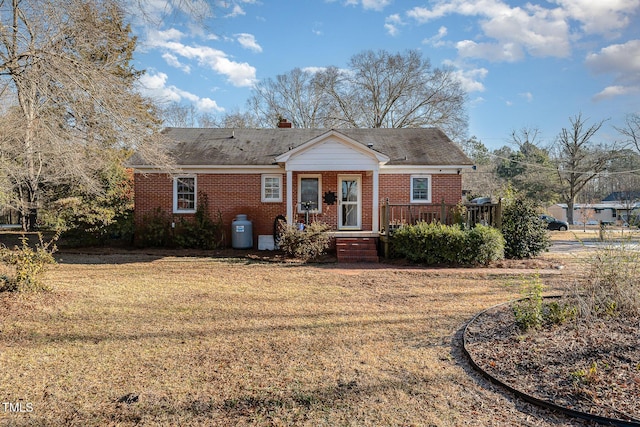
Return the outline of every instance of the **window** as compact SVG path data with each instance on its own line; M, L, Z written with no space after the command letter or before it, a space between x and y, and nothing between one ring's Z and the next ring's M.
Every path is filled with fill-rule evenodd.
M173 190L174 196L174 213L194 213L196 210L196 176L183 176L174 178L174 186Z
M299 175L298 180L298 207L297 211L301 213L306 212L302 204L302 203L311 202L310 211L320 213L322 208L321 199L321 190L322 184L321 179L321 175Z
M262 174L262 183L261 188L262 194L261 198L262 202L282 202L282 175L278 175Z
M412 175L411 178L411 203L431 203L431 175Z

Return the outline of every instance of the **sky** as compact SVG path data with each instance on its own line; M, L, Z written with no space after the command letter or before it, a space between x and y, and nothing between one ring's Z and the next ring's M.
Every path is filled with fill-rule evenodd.
M469 136L475 136L493 150L509 143L511 132L523 129L538 129L541 143L551 144L560 131L571 126L570 119L579 114L590 124L607 120L596 138L609 141L621 138L614 126L623 126L626 115L640 112L640 0L420 0L149 0L146 4L146 20L136 19L133 29L138 41L134 66L147 71L140 81L142 92L163 102L191 103L199 112L217 115L243 111L254 83L298 68L311 70L329 66L346 68L351 56L366 50L386 50L393 53L416 49L436 67L451 67L468 95ZM210 16L199 23L187 18L178 8L189 1L199 10L204 10L203 1L211 5Z

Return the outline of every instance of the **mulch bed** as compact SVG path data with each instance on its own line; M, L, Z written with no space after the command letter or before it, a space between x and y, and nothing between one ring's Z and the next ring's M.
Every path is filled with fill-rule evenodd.
M468 327L466 336L468 353L482 369L502 382L526 394L575 410L590 414L619 419L640 420L640 318L632 319L609 318L595 320L589 323L573 321L528 332L522 332L516 325L511 305L506 304L493 308L482 314Z

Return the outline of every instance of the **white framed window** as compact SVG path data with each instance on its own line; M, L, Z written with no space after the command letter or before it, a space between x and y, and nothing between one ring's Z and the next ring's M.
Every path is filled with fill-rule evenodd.
M410 187L411 197L411 203L431 203L431 175L411 175L411 183Z
M311 207L309 211L315 213L321 213L322 209L322 176L319 174L302 174L298 176L298 183L297 212L304 214L305 210L302 203L311 202Z
M173 213L195 213L197 205L197 181L196 176L180 176L174 177L173 186Z
M263 174L261 180L261 202L282 202L282 174Z

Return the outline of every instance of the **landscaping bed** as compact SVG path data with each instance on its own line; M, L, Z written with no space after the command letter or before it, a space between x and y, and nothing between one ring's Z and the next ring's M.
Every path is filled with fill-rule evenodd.
M631 419L640 420L640 319L624 319L612 317L584 322L571 322L541 328L533 331L523 332L516 326L514 314L509 304L502 304L479 315L468 327L466 335L466 349L477 365L491 376L523 393L574 410L594 415L625 420Z

